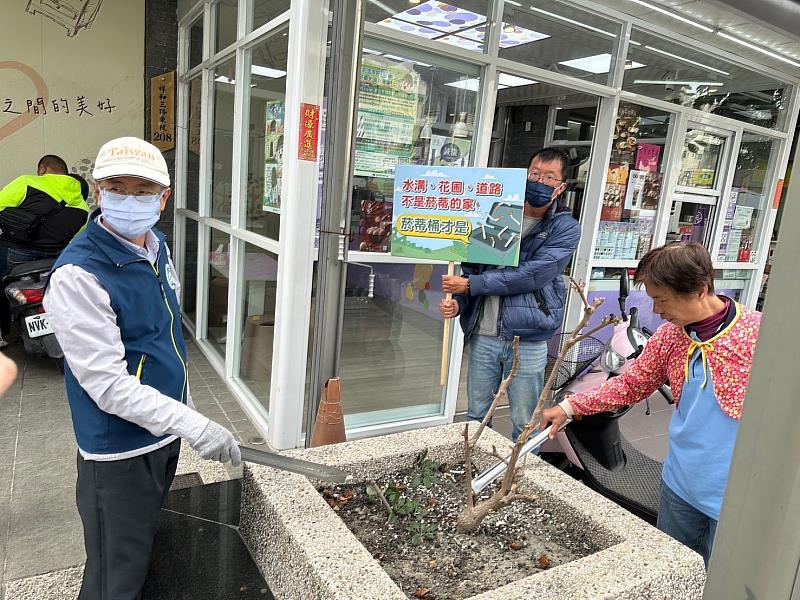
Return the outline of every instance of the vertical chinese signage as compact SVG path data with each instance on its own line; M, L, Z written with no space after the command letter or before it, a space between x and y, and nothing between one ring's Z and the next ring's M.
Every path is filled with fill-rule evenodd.
M298 157L300 160L313 161L317 161L318 151L319 123L320 106L316 105L303 103L300 106L300 131Z
M526 169L456 168L409 165L398 165L394 177L393 233L391 251L394 256L513 266L517 265L519 257L519 244L522 227Z
M151 122L150 141L163 152L175 148L175 118L174 109L175 87L175 72L171 71L151 78Z

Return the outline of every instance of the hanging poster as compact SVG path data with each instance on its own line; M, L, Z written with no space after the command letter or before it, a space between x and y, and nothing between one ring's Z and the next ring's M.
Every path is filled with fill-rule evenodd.
M660 145L642 143L637 145L636 162L636 169L642 171L657 172L661 149Z
M457 166L462 167L468 165L471 146L471 140L462 138L448 137L435 134L431 136L430 151L427 164L445 166Z
M629 178L626 191L624 208L627 210L639 210L642 208L644 191L648 173L645 171L632 170L629 174Z
M272 101L266 103L266 116L264 142L265 146L264 189L262 210L266 212L280 213L283 160L284 120L285 105L283 101Z
M729 245L731 245L730 236L733 220L738 202L739 188L732 188L729 196L727 209L723 223L723 229L721 235L721 240L719 249L717 259L723 261L727 261L727 250ZM739 236L736 240L736 252L738 255L738 250Z
M635 106L627 104L620 104L618 111L618 115L615 126L611 156L611 162L620 163L634 164L633 156L636 151L638 140L637 138L640 125L640 117L638 109Z
M410 165L397 166L394 182L393 226L391 252L393 256L513 266L518 264L520 235L523 219L524 196L527 174L525 169L471 168L456 168Z
M380 58L370 56L363 58L361 70L359 105L356 124L354 175L359 176L392 178L396 165L409 163L414 153L414 134L419 107L420 89L420 76L409 63L391 63Z
M739 229L744 230L750 228L754 209L753 207L745 206L736 206L731 227L733 229Z

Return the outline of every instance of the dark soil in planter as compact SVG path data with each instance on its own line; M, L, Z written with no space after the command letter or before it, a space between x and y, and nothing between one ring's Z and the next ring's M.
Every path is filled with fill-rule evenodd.
M400 489L407 498L419 501L426 510L422 523L438 525L433 537L414 546L411 534L406 531L407 519L401 518L394 524L387 524L387 510L381 503L368 495L364 484L320 488L321 493L347 526L409 598L423 598L427 600L461 600L594 553L600 549L579 532L570 530L568 524L558 520L536 502L516 502L488 516L475 534L467 535L456 533L456 519L464 505L463 465L441 467L439 484L413 489L410 483L416 471L412 468L383 478L375 483L382 487L391 484ZM480 496L487 499L496 487L491 486Z

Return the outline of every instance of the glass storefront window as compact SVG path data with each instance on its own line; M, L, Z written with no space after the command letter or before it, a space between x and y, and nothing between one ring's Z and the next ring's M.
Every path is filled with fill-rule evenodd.
M198 237L199 233L198 222L186 217L184 231L185 240L184 247L184 253L182 258L181 307L187 321L194 325L196 324L197 286Z
M745 132L741 144L734 174L734 178L723 226L720 248L718 254L718 260L728 262L758 262L756 244L759 224L770 205L768 196L771 185L770 175L775 159L775 142L771 138Z
M256 246L245 243L244 284L244 297L240 300L243 309L244 327L242 338L239 376L266 410L269 411L270 383L273 349L278 260L278 256Z
M192 23L189 28L188 61L188 70L202 62L203 58L203 17L202 15Z
M441 278L446 272L446 265L416 264L373 264L375 271L374 299L367 298L369 269L348 264L340 365L340 372L343 383L343 402L348 428L441 413L443 402L443 389L439 384L443 324L438 312L438 302L442 297Z
M606 85L611 81L615 67L614 54L620 32L620 24L576 6L555 0L542 0L522 6L506 2L504 9L503 26L500 39L499 57ZM636 69L645 66L633 60L627 68Z
M594 134L597 110L596 103L589 106L573 108L564 108L556 110L553 134L553 141L576 142L586 142L591 143Z
M216 67L213 74L214 82L214 100L211 185L211 216L229 222L231 211L231 194L234 104L235 72L235 58Z
M604 317L612 314L619 315L619 306L620 268L607 268L593 268L587 291L587 298L590 303L599 298L603 298L604 302L593 317L593 322L598 322ZM754 271L750 270L732 270L716 270L714 284L716 294L725 296L739 302L743 301L744 295ZM640 325L654 331L665 322L653 311L653 303L643 287L632 286L629 291L626 306L628 310L633 307L637 307ZM606 343L611 337L614 331L610 326L596 333L595 337ZM625 269L632 281L635 269Z
M267 23L278 16L290 9L290 0L253 0L252 5L252 24L247 31L252 31Z
M683 44L669 41L663 37L633 28L627 60L631 64L643 64L641 68L625 71L623 89L631 92L697 109L712 114L772 129L782 129L785 125L791 91L790 85L762 73L745 68Z
M188 130L188 141L186 198L183 204L189 210L198 211L199 207L200 187L200 147L201 125L202 91L202 77L196 77L189 82L189 98L188 115L189 119Z
M367 41L363 54L356 131L351 227L353 238L351 249L372 252L389 252L391 247L393 180L395 167L399 164L454 166L470 166L472 161L474 127L480 81L478 68L470 65L446 62L423 54L419 56L407 52L401 57L372 41Z
M612 149L602 204L599 229L593 257L598 260L638 260L651 248L657 211L662 202L664 173L667 152L667 135L672 114L661 111L621 101L618 109Z
M288 28L283 28L253 47L251 57L250 104L249 127L250 135L247 160L246 229L276 240L279 238L284 142L286 75L288 47Z
M748 269L725 269L721 270L715 270L715 278L714 285L716 294L725 296L739 302L743 302L745 292L749 285L755 271Z
M666 239L666 243L679 241L684 242L696 241L710 248L710 235L715 222L716 211L715 200L700 196L688 194L676 194L673 198L673 202Z
M721 173L722 162L727 138L698 129L689 128L686 133L681 162L681 168L677 184L680 188L688 188L714 190L718 190L722 180Z
M430 0L411 6L408 0L384 0L380 2L366 2L366 22L375 23L390 30L399 31L431 40L447 43L463 49L481 52L485 44L488 3L484 0L452 0L448 3Z
M212 228L208 258L208 289L207 294L208 310L207 329L205 337L214 349L224 358L226 342L228 311L228 296L230 257L230 239L228 235Z
M216 5L216 30L214 52L219 52L236 41L237 35L237 26L238 0L219 0Z

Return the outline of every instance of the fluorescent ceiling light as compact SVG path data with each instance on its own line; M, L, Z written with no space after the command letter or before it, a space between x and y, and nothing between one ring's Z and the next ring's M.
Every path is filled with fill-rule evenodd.
M500 73L498 77L498 89L504 89L510 87L516 87L537 84L537 81L532 80L521 77ZM467 78L469 79L460 80L448 83L446 85L457 88L476 92L479 90L480 80L477 78Z
M535 84L539 82L532 80L521 77L516 76L503 73L500 73L498 79L498 83L506 87L515 87Z
M529 6L529 9L534 11L571 24L614 38L618 36L617 35L593 26L586 24L574 20L533 6Z
M446 85L460 89L463 89L476 92L479 90L479 86L480 82L478 78L467 78L469 79L460 80L452 82L446 83Z
M508 4L515 5L513 6L521 7L522 5L521 3L511 0L506 0L505 3Z
M633 82L634 84L655 85L682 85L694 87L706 86L710 87L713 86L722 86L726 85L722 82L696 81L687 81L665 80L640 80L638 79Z
M710 33L714 31L712 27L699 23L691 19L665 9L661 7L642 0L629 0L629 1L640 5L668 16L672 18L688 24L702 30Z
M253 74L269 78L275 78L275 79L283 77L286 75L286 71L256 65L252 65L251 70L252 74Z
M671 53L648 45L644 47L653 52L690 64L716 72L729 77L730 73L714 67Z
M611 54L607 53L564 61L561 61L560 64L573 68L595 74L608 73L611 65ZM625 69L633 69L646 66L644 64L632 61L630 65L626 65Z
M743 40L722 31L716 31L717 35L724 38L751 49L762 53L796 67L800 67L800 62L792 60L787 57Z

